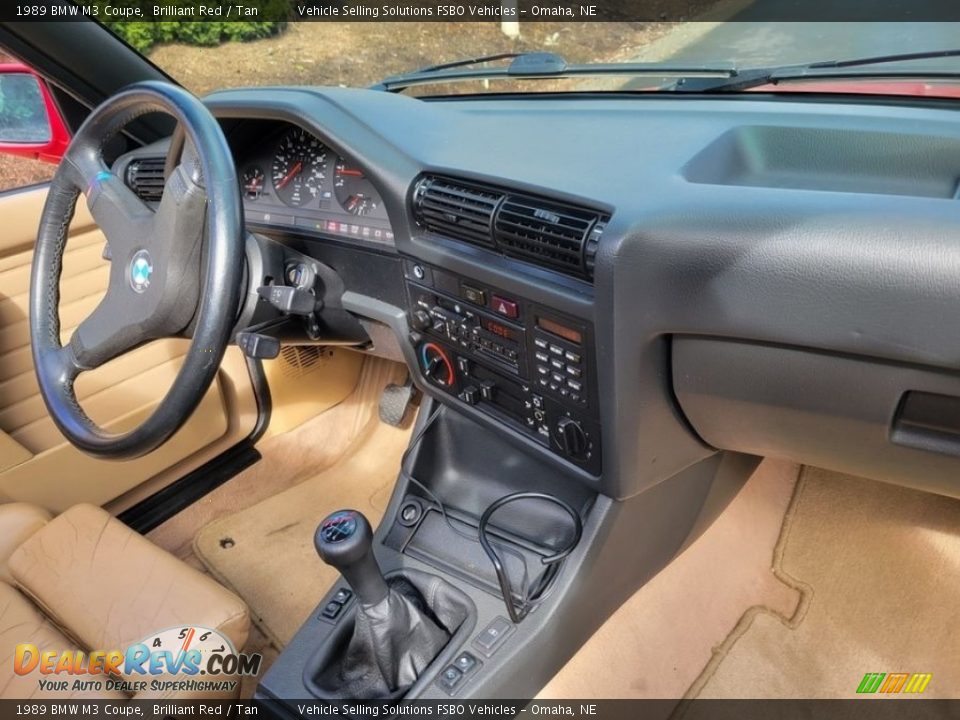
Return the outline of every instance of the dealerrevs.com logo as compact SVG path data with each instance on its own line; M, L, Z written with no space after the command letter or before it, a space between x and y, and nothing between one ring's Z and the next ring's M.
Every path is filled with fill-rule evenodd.
M258 674L262 658L260 654L237 653L230 640L214 629L188 626L167 629L131 645L124 650L93 650L88 653L78 650L41 650L32 643L17 644L14 657L14 672L20 676L38 673L38 689L49 692L84 692L116 691L132 694L146 691L175 692L215 692L230 691L236 688L238 676Z

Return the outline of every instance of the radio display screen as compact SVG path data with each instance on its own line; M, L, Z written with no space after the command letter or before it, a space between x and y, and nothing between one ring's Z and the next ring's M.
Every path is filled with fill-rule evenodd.
M583 336L581 331L566 326L546 318L537 317L537 327L545 331L578 345L581 345L583 341Z
M481 318L482 327L489 332L500 337L519 343L520 338L519 333L513 329L505 325L487 318Z

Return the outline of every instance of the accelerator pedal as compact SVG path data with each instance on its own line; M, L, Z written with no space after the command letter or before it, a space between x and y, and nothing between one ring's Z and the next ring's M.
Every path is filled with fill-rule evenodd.
M402 426L408 411L415 397L416 389L409 375L404 385L390 384L385 387L379 399L379 418L386 424L397 427Z

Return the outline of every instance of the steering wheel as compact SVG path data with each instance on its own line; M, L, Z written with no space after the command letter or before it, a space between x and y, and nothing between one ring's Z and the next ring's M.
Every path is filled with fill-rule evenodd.
M52 181L41 218L32 268L30 295L31 348L40 391L52 419L70 443L93 456L117 459L138 457L162 445L191 416L218 372L239 308L244 258L242 206L233 158L219 124L199 99L180 87L161 82L145 82L130 86L96 108L75 135ZM108 432L90 419L77 400L73 385L78 376L153 339L191 336L189 349L175 380L153 413L141 425L121 434ZM103 147L130 121L149 112L163 112L177 119L191 142L165 183L162 199L154 211L105 166ZM84 194L90 212L107 239L111 267L107 291L97 308L75 328L68 342L62 346L59 310L59 282L68 230L80 192Z

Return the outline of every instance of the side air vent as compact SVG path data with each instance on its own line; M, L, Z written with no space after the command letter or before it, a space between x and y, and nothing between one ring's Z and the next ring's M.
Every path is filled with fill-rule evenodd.
M503 194L491 189L435 177L428 177L421 181L416 188L414 200L417 221L426 228L444 236L488 247L494 246L492 229L494 213L503 199Z
M161 157L149 157L134 160L127 166L125 182L142 200L150 202L161 200L164 184L164 171L165 159Z
M501 205L497 213L494 228L495 242L504 254L520 258L576 276L592 277L592 261L602 228L600 215L593 211L564 205L552 204L534 198L510 195ZM588 259L588 244L592 245L590 255Z

